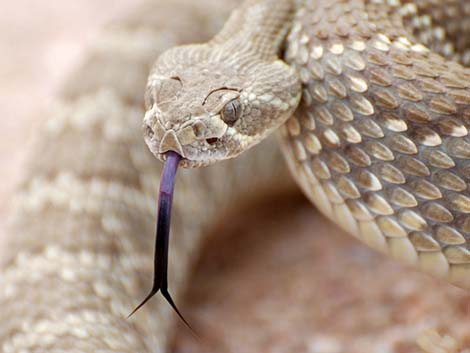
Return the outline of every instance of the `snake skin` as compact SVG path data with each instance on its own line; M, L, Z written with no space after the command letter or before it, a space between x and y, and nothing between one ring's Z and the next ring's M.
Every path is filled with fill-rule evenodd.
M397 1L312 1L301 2L288 39L286 59L297 71L303 83L302 103L296 114L282 129L283 146L289 166L308 197L327 216L372 247L465 288L470 289L470 196L468 192L470 145L467 138L470 113L469 72L457 63L448 62L418 43L418 39L440 53L468 64L467 42L457 40L458 33L467 33L469 28L462 20L469 10L464 1L401 3ZM161 51L176 44L209 39L235 2L197 3L192 1L174 0L167 4L146 5L124 22L112 26L105 32L81 69L69 80L55 112L42 129L13 212L9 252L0 280L0 306L4 319L0 325L0 343L3 352L164 352L174 314L167 305L156 298L131 321L124 318L149 289L156 196L160 169L141 139L142 93L150 64ZM228 205L238 205L247 195L272 193L286 185L278 183L286 179L276 148L269 142L240 158L209 168L180 172L174 203L173 234L170 269L171 289L177 298L198 249L212 223Z
M284 130L287 158L293 172L306 194L325 215L371 247L466 289L470 289L470 194L467 187L470 176L470 143L468 137L470 110L470 71L457 63L449 61L431 51L412 36L411 31L419 38L431 38L433 17L447 23L448 28L462 20L469 9L468 3L451 1L432 2L433 6L426 6L429 2L391 2L379 1L310 1L299 11L288 41L287 61L296 67L304 86L301 106ZM427 27L406 25L411 16L418 19L424 17L430 22ZM443 39L435 45L444 51L447 44ZM456 49L463 48L466 44L457 44ZM457 56L450 49L447 54ZM465 51L460 58L468 57Z
M41 136L27 167L25 180L17 196L11 222L8 252L0 278L0 306L3 319L0 324L0 348L2 352L161 352L165 349L175 313L157 297L131 319L126 317L148 291L151 277L157 192L161 168L148 151L142 140L143 92L150 65L158 53L173 45L209 38L222 23L213 18L214 13L224 19L230 7L230 2L210 4L214 10L209 19L203 6L185 0L157 5L160 11L152 11L156 4L148 3L125 21L112 25L104 33L83 66L69 80L55 110L39 132ZM179 172L174 203L174 224L170 266L171 290L177 299L201 242L209 232L211 224L217 223L229 205L235 206L249 195L272 194L289 183L278 183L287 179L287 169L275 161L281 158L278 147L268 142L259 152L214 168ZM244 177L248 169L256 174L247 182Z

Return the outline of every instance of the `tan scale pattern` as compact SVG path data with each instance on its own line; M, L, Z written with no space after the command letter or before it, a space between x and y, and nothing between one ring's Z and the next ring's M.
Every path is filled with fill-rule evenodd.
M12 220L8 259L0 276L0 302L3 315L12 319L2 321L0 328L0 348L4 352L45 351L160 352L165 349L174 314L166 304L155 299L131 321L125 317L147 292L152 270L153 233L155 224L156 188L159 182L160 166L147 151L142 140L143 88L151 63L161 51L177 44L207 39L219 27L233 4L207 1L203 4L180 0L158 4L158 11L154 11L154 3L145 4L126 20L110 26L77 73L70 78L52 116L37 134L41 136L28 165L25 180L18 194ZM179 173L177 194L174 201L174 225L170 264L173 295L177 298L189 272L189 268L208 229L228 207L236 207L240 200L277 192L281 188L293 186L281 162L278 147L269 142L249 156L209 169ZM250 180L245 180L246 170L254 173ZM209 15L205 7L210 5L213 10Z
M458 61L467 66L470 65L470 42L469 38L470 30L470 5L467 1L451 0L442 0L438 1L428 0L415 0L413 1L403 1L404 5L401 10L401 14L406 25L419 41L430 47L433 51L437 52L446 57Z
M5 318L0 327L0 344L3 352L52 352L75 351L120 352L164 352L174 312L163 302L154 299L133 321L124 318L148 289L151 267L155 204L159 168L141 141L142 92L152 59L166 48L180 43L208 39L231 7L214 0L209 19L206 4L185 0L159 4L159 11L146 4L126 21L109 27L79 71L67 82L56 111L40 133L41 138L30 161L26 180L20 190L13 215L9 251L12 255L0 275L0 307ZM448 51L442 34L428 35L436 26L428 19L418 26L408 20L420 16L442 24L452 41L452 33L468 31L456 12L422 2L412 12L410 2L348 0L316 1L295 2L299 7L287 44L286 56L303 83L302 105L295 116L287 122L283 132L288 163L305 192L323 213L371 247L463 287L470 288L470 216L468 182L470 176L468 128L470 115L469 72L457 63L449 63L417 42L420 37L426 45L436 43L436 50L465 62L465 42ZM177 298L208 227L227 205L235 207L243 197L276 192L286 180L276 147L269 143L243 158L207 169L181 171L174 205L175 209L170 277L172 291ZM211 43L231 51L241 43L245 51L232 59L249 67L254 48L243 35L255 33L261 52L258 58L274 60L274 53L288 27L294 2L279 2L278 7L256 6L258 1L248 0L245 7L251 9L249 19L260 29L272 30L265 36L250 27L237 41L223 41L238 33L230 30L244 23L243 13L233 16L232 25ZM295 97L290 91L291 100L271 106L293 108ZM449 1L449 9L461 8L465 14L466 4ZM278 102L270 94L257 103ZM207 57L219 60L222 52L211 51ZM265 18L261 10L274 10L274 15ZM279 95L284 87L274 87Z
M213 11L208 18L205 6L184 0L159 4L160 11L154 11L152 3L145 4L126 20L110 26L79 70L66 84L64 91L49 119L38 133L41 137L27 166L26 177L18 193L12 213L8 253L0 277L0 307L3 318L0 325L0 350L5 353L42 352L164 352L175 315L167 304L156 298L130 320L125 318L145 295L151 282L157 187L159 182L160 166L149 153L142 140L143 92L146 76L155 55L171 46L185 42L208 39L221 24L220 19L228 14L231 2L212 2ZM283 165L274 161L281 158L278 149L268 142L256 152L233 162L207 169L180 172L174 203L170 272L172 294L178 298L198 249L217 214L249 195L270 194L289 183ZM254 177L247 182L244 177L246 168L254 172Z
M419 43L426 31L420 33L412 23L419 21L415 15L411 24L408 17L425 7L429 18L444 19L437 11L444 11L447 2L442 3L439 10L423 1L417 3L376 1L307 1L305 8L301 9L289 37L287 60L297 68L304 86L301 106L284 131L285 137L292 149L286 149L295 162L289 163L307 195L327 216L370 246L432 274L443 277L464 288L470 288L470 193L468 189L470 161L470 146L468 134L470 111L469 79L470 71L456 63L449 63ZM453 7L469 7L463 2L449 1ZM452 24L462 18L455 15ZM435 43L430 36L426 43ZM433 28L429 22L428 32Z

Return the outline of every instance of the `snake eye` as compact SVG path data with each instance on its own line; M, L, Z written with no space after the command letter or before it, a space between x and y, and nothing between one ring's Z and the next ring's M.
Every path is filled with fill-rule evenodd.
M225 105L221 113L223 121L228 125L232 125L241 117L242 113L242 105L239 99L234 99Z

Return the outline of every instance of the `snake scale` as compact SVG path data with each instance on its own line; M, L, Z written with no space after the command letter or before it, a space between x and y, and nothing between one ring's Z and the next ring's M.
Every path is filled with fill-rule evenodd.
M326 216L371 247L462 287L470 290L470 194L466 188L470 176L468 128L470 124L470 72L462 65L469 64L468 22L469 6L465 1L334 0L330 1L248 0L233 13L223 30L207 44L178 47L160 56L147 82L146 144L159 159L170 149L183 155L183 166L197 167L238 155L280 127L283 151L291 171L306 195ZM208 40L230 7L214 0L211 13L187 0L158 4L159 12L150 4L106 31L81 69L68 82L54 114L46 123L29 165L12 214L9 253L1 278L0 302L4 319L0 326L0 339L3 352L61 352L65 351L134 352L164 351L167 343L172 308L152 302L132 320L124 320L134 302L144 295L152 269L150 265L156 189L160 166L144 146L140 127L142 87L153 60L166 49L177 44ZM260 197L290 187L274 140L269 140L238 158L206 168L181 170L174 202L173 237L170 262L171 289L177 295L183 288L187 273L212 220L253 196Z

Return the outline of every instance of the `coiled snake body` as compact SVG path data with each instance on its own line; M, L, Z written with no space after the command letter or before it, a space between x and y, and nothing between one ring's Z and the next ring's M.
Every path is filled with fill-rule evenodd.
M183 166L196 167L237 156L281 126L282 145L290 169L307 196L328 217L369 246L470 290L470 196L467 185L470 178L470 143L468 139L470 112L470 75L468 69L437 54L468 62L465 16L470 10L464 1L345 1L248 0L234 13L222 31L207 44L175 48L161 55L149 78L145 124L146 143L159 159L170 149L183 155ZM155 190L158 168L142 145L138 124L141 114L139 90L154 56L171 45L208 37L213 28L205 13L195 5L180 1L165 5L176 16L168 18L162 5L160 14L146 9L123 25L111 27L84 67L66 86L57 114L48 122L33 157L13 215L11 255L2 276L1 308L8 320L2 323L0 334L4 352L95 350L141 352L162 350L166 343L170 309L152 302L133 322L123 319L147 287L150 269ZM205 168L182 171L175 200L174 240L170 270L171 286L177 294L212 218L250 194L274 193L285 178L272 141L232 161ZM189 24L196 19L209 25L192 29ZM212 3L217 14L226 13L225 7ZM461 11L446 11L447 6Z

